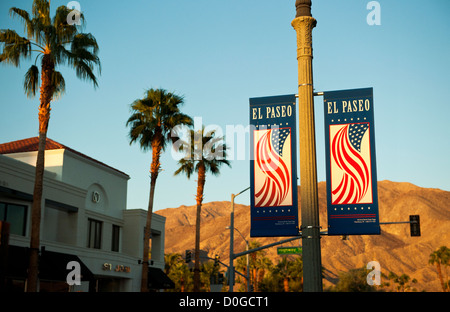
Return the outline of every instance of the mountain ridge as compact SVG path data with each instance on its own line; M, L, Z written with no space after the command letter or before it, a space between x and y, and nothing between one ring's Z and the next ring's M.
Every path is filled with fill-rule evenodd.
M336 283L339 273L365 266L369 261L378 261L381 266L381 272L387 275L391 271L400 274L404 273L419 281L413 286L419 291L441 291L436 268L428 264L429 254L444 245L450 246L450 211L447 206L450 201L450 192L435 188L423 188L407 182L396 182L385 180L378 182L378 191L380 222L388 222L409 221L409 215L420 214L421 230L421 237L410 237L409 224L391 224L381 225L381 235L350 235L346 241L338 236L321 236L322 264L325 269L324 287L330 286ZM201 217L201 239L200 248L207 251L212 258L218 253L222 262L229 264L229 231L226 227L230 221L231 204L228 200L203 203ZM165 253L175 252L184 254L185 249L194 249L196 206L182 206L175 208L167 208L154 212L166 218ZM282 240L284 238L250 238L250 210L248 205L235 204L235 226L247 241L257 241L264 245ZM326 194L326 182L318 182L318 191L320 223L323 232L327 227ZM235 233L234 252L245 251L246 245L241 235ZM273 247L266 249L267 255L275 265L281 258ZM296 240L283 246L296 246L300 243ZM300 189L299 185L298 190L300 210Z

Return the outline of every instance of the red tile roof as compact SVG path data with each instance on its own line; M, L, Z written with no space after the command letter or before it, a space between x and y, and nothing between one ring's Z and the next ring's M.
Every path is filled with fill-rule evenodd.
M24 139L1 144L0 145L0 154L9 154L27 152L31 152L38 151L39 139L38 137L33 137L31 138ZM111 169L124 175L128 176L127 174L105 164L97 160L79 152L48 138L46 140L46 150L51 150L64 149L90 160L96 163Z

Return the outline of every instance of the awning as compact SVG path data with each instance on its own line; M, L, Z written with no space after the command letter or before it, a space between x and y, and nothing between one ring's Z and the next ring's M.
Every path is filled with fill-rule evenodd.
M81 281L90 281L94 279L94 276L87 266L75 255L44 250L41 253L39 260L39 278L44 280L61 281L66 281L67 275L71 271L66 268L68 263L72 261L76 261L80 264L81 274ZM11 245L8 248L8 255L6 271L6 277L21 279L26 279L29 261L29 248Z
M9 245L7 249L7 254L6 271L5 273L6 277L17 279L27 279L27 273L29 261L29 255L28 248L24 247Z
M81 281L89 281L94 279L94 275L85 264L81 261L79 257L75 255L56 252L44 250L41 254L39 266L39 278L45 280L66 281L67 276L71 269L67 269L67 264L72 261L76 261L80 264L81 276Z
M171 289L175 287L174 283L162 270L157 268L149 267L148 270L148 288L151 289Z

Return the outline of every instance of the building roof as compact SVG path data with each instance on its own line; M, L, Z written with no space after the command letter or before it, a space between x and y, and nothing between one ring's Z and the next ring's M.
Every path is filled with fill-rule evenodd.
M8 154L29 152L33 152L38 151L39 139L38 137L34 137L0 144L0 154ZM129 177L127 174L103 163L93 158L79 152L73 149L55 141L48 138L46 140L46 150L55 150L62 149L67 150L84 158L111 169L119 173Z

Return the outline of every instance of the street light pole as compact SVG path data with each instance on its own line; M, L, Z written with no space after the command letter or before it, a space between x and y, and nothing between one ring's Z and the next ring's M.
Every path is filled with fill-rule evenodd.
M316 25L316 21L311 14L311 0L297 0L295 4L297 12L292 24L297 34L298 85L299 115L299 138L300 162L301 206L301 211L304 276L304 291L309 292L318 291L322 291L321 264L320 232L318 202L316 152L315 139L314 110L314 97L312 63L313 54L312 47L312 30Z
M231 194L231 201L232 211L230 214L230 257L229 272L228 276L229 288L229 292L233 292L234 272L234 266L233 262L234 258L234 229L234 202L235 194Z
M250 284L249 267L249 253L247 253L246 256L247 275L247 291L250 292ZM236 228L235 229L240 235L242 237L246 244L246 251L250 250L249 249L249 243L245 238L241 232Z
M235 195L236 194L231 194L231 203L230 224L230 254L229 275L228 277L229 281L229 292L233 292L234 272L234 266L233 262L234 258L234 201L235 197L236 197L251 188L249 187L242 191Z

